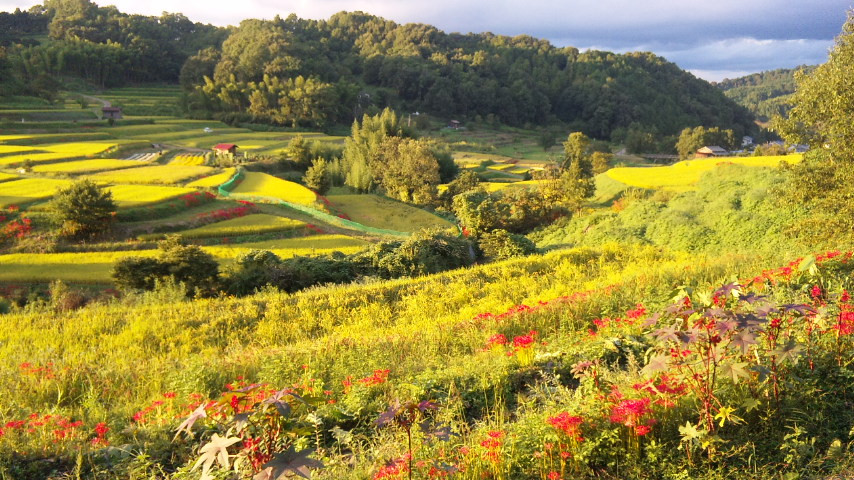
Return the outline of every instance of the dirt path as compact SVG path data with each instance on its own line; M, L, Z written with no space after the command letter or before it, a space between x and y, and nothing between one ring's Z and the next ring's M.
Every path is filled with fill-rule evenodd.
M111 102L107 100L95 97L90 95L82 94L78 93L78 95L79 95L88 101L95 103L99 103L104 107L109 107L111 106Z

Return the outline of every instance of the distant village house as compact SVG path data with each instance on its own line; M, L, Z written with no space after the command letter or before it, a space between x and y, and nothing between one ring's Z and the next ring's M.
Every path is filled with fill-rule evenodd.
M122 111L121 107L106 106L101 109L102 111L102 118L107 119L118 120L123 118L122 115Z
M461 122L457 120L451 120L448 124L448 128L457 129L461 128Z
M225 143L221 143L223 144L218 144L213 147L214 154L220 155L224 154L229 153L233 155L237 153L238 146L235 144Z
M729 155L728 151L718 146L705 146L696 151L695 158L699 158L720 157Z

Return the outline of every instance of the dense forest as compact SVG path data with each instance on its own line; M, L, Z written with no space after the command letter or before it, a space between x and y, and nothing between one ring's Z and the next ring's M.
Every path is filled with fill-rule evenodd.
M747 108L761 121L767 121L777 115L785 116L790 107L790 95L794 92L796 87L795 74L800 71L804 73L810 73L816 67L812 66L801 66L793 69L779 69L757 73L734 79L726 79L714 85L722 89L727 97Z
M49 94L63 77L78 77L100 87L152 81L181 83L187 91L184 107L193 116L311 127L350 123L364 113L376 113L386 106L467 121L479 119L518 126L561 123L594 137L622 141L632 135L672 136L684 128L701 125L733 129L738 136L754 129L752 115L705 81L696 78L666 60L649 53L620 54L555 47L547 41L523 35L512 38L488 33L471 34L445 33L430 25L400 24L361 12L334 14L330 19L317 21L290 17L270 20L244 20L239 27L222 28L196 23L177 13L153 17L124 14L112 6L100 7L86 0L49 0L29 11L1 14L0 24L16 26L1 29L0 69L10 72L2 79L4 92Z

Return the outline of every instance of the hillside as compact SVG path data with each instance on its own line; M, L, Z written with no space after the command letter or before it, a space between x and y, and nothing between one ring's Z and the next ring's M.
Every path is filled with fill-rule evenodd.
M488 33L450 34L426 24L401 24L360 12L335 14L327 20L315 21L292 17L269 20L244 20L239 27L226 29L195 23L177 13L158 17L128 16L113 8L101 7L85 0L78 10L51 7L39 13L4 14L0 21L27 27L10 31L9 48L0 51L0 66L7 92L39 94L53 101L60 83L73 76L103 88L133 82L164 81L174 83L179 81L189 95L181 104L190 113L205 119L213 115L230 123L246 121L318 128L338 124L349 125L353 119L391 105L401 111L426 112L441 119L482 120L517 126L562 123L598 138L607 139L632 127L669 136L688 126L703 125L734 129L739 136L754 129L751 115L709 84L681 70L676 65L649 53L620 54L555 47L546 41L523 35L511 38Z
M791 107L789 100L790 95L796 90L795 73L799 71L808 73L815 69L815 66L801 66L793 69L780 69L752 74L747 76L734 79L727 79L714 84L723 91L727 97L750 110L761 121L766 122L775 115L785 116Z

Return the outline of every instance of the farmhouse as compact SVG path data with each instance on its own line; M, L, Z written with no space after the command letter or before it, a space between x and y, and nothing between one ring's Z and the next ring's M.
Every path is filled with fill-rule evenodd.
M728 156L730 152L718 146L705 146L699 149L698 149L695 155L695 158L704 158L724 156Z
M229 153L233 155L236 154L238 147L236 144L224 143L214 145L213 149L214 153L218 155Z
M106 106L102 108L102 117L105 119L110 119L117 120L122 119L122 111L121 107Z
M449 127L447 128L456 129L454 130L461 128L461 122L457 120L450 120L450 121L447 126Z

